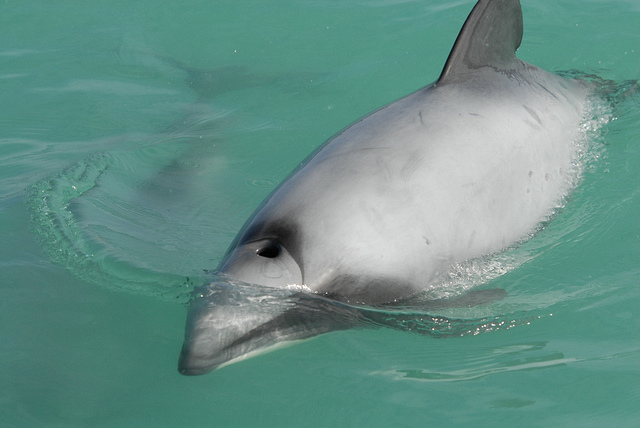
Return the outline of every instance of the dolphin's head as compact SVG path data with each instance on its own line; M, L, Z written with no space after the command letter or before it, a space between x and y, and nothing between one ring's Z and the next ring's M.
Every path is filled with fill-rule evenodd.
M258 211L257 218L248 223L232 244L218 267L215 279L211 284L195 289L189 309L184 343L179 362L179 373L190 375L203 374L244 357L254 355L281 343L311 336L308 321L299 309L291 310L298 302L303 286L302 270L295 254L299 256L295 238L295 229L292 222L276 221L265 221Z

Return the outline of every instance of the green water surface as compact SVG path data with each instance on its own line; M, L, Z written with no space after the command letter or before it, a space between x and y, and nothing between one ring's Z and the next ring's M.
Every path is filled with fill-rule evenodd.
M473 1L332 0L286 1L7 1L0 2L0 386L0 427L139 426L480 427L515 426L635 427L640 425L640 105L638 93L615 98L611 120L598 132L581 183L551 224L506 259L534 255L486 285L508 291L506 300L476 310L489 320L477 335L440 339L388 329L364 329L332 333L197 377L181 377L175 368L182 341L188 292L206 278L252 210L307 154L340 129L366 113L436 80ZM525 35L518 57L551 71L578 70L615 82L617 88L630 88L640 76L640 1L523 0ZM491 316L502 316L503 324L491 325Z

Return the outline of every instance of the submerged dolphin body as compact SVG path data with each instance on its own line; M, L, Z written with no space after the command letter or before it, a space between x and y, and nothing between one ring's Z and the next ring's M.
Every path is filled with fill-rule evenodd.
M321 146L264 201L237 236L217 270L227 278L198 290L191 304L179 367L182 374L201 374L270 346L356 325L367 318L357 305L381 305L407 298L435 283L454 263L499 251L520 241L546 219L574 184L582 121L588 107L589 86L583 82L561 78L515 58L522 36L522 11L518 0L480 0L466 20L437 82L380 109L354 123Z

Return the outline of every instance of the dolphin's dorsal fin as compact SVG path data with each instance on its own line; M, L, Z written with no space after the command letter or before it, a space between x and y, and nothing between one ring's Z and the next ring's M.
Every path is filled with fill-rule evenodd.
M437 83L442 83L454 79L458 76L483 67L490 67L499 71L514 69L516 60L515 52L518 48L522 39L523 29L522 11L519 0L479 0L471 12L461 30L439 78Z

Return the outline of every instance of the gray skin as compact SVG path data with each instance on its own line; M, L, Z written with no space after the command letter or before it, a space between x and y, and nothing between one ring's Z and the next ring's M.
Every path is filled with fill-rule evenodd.
M479 0L466 21L437 82L367 115L336 135L310 156L263 202L236 237L217 270L224 277L197 291L189 312L179 371L184 374L201 374L274 345L360 324L366 315L359 305L391 305L436 284L454 263L496 252L522 241L554 210L574 185L583 117L587 113L590 88L583 82L561 78L515 58L522 36L522 12L518 0Z

